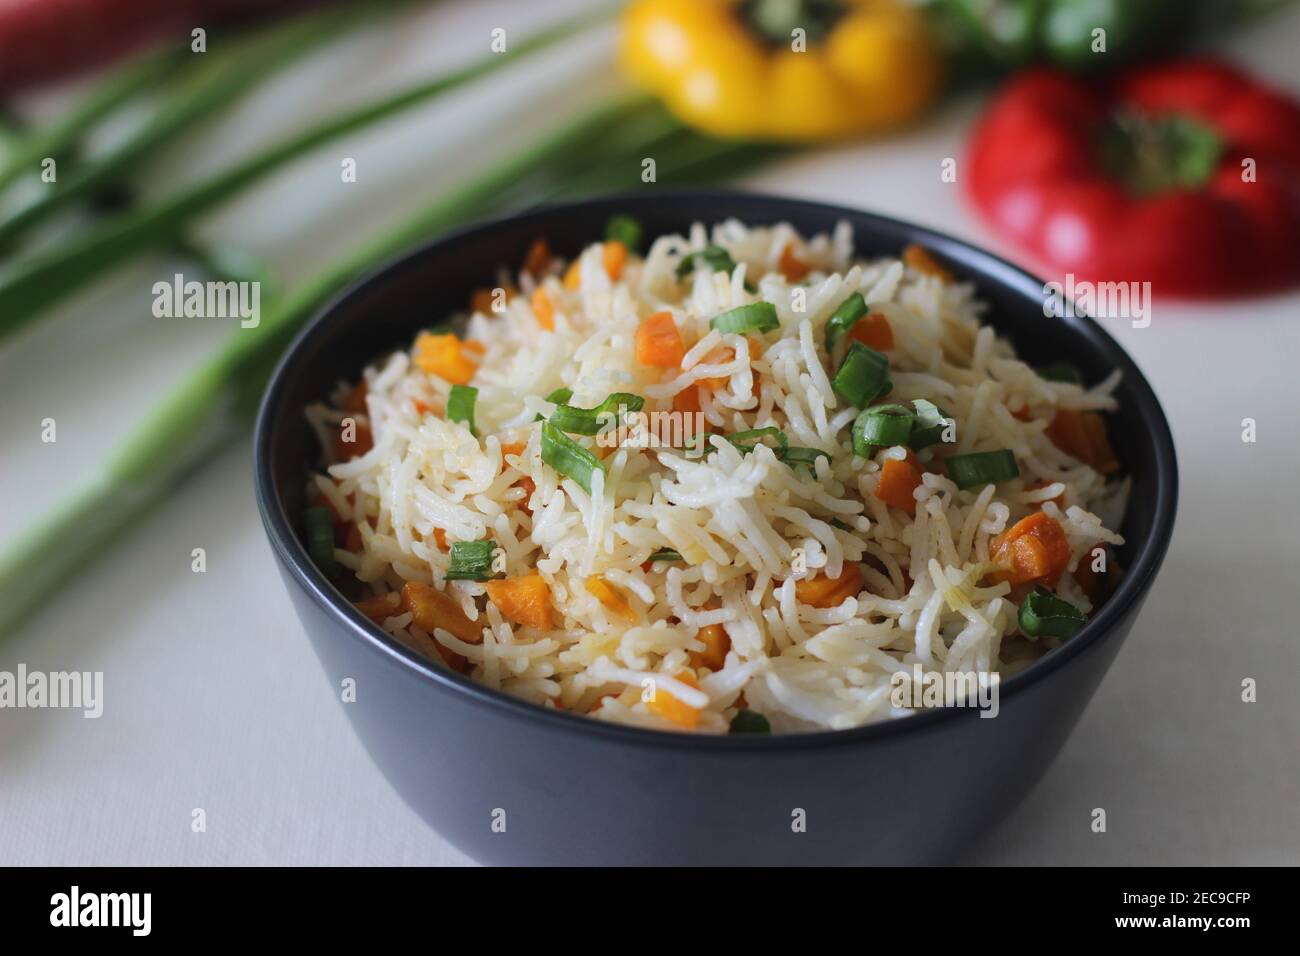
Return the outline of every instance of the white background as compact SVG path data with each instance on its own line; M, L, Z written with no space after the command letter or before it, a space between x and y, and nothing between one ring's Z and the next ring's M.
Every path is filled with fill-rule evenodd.
M254 506L248 442L216 459L0 647L0 670L102 670L107 708L99 721L62 711L0 711L0 864L459 864L469 862L424 825L385 784L356 741L282 591ZM1151 328L1111 327L1151 380L1173 423L1183 476L1179 525L1163 571L1127 644L1049 775L1018 810L963 859L972 863L1300 863L1300 636L1296 627L1297 366L1300 361L1300 293L1204 306L1159 303ZM465 171L613 83L605 34L500 75L481 90L322 150L204 222L204 236L255 248L291 281L414 204L453 187ZM172 265L157 259L124 269L62 310L58 319L0 351L0 540L8 540L86 475L229 329L216 320L159 320L150 316L150 285ZM258 94L142 171L154 191L194 178L303 121L436 69L482 55L494 25L518 35L576 5L494 2L440 4L394 25L377 24L260 88ZM916 128L871 142L803 154L744 180L750 187L873 209L931 225L1006 253L936 174L942 157L956 156L982 96L953 98ZM1225 37L1218 48L1291 90L1300 92L1300 9ZM56 110L63 93L22 103L32 116ZM360 182L340 184L340 157L357 158ZM1243 444L1239 432L1245 416L1258 420L1258 443ZM39 422L57 419L58 443L41 444ZM1106 808L1108 833L1090 832L1090 811ZM189 570L193 547L208 551L207 574ZM1258 680L1258 703L1239 700L1244 677ZM207 833L191 833L191 811L206 810Z

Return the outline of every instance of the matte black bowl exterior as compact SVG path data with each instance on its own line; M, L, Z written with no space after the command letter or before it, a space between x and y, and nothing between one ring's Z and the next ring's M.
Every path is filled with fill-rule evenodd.
M987 253L930 230L853 210L779 198L730 193L631 196L555 207L473 227L432 242L365 279L328 306L293 344L274 375L260 411L256 439L256 482L260 511L290 595L336 694L347 677L356 680L356 701L343 704L364 746L399 794L446 839L480 862L523 864L873 864L945 862L1016 806L1056 756L1130 629L1171 539L1177 492L1176 458L1167 421L1145 378L1112 338L1089 318L1044 318L1042 283ZM622 211L640 219L650 237L732 217L756 226L785 220L806 234L830 230L841 219L852 223L861 255L896 254L907 242L920 242L949 263L991 307L987 317L1032 362L1070 358L1092 382L1119 368L1121 414L1111 417L1112 441L1134 482L1121 559L1127 572L1119 590L1077 637L1001 687L1000 716L982 720L974 710L937 710L854 730L768 737L699 737L626 728L526 704L471 682L403 648L360 615L312 565L300 540L305 478L318 450L301 411L342 379L355 379L366 362L409 344L415 332L463 309L473 288L492 284L498 264L519 262L534 237L546 236L558 253L570 255L602 234L608 216Z

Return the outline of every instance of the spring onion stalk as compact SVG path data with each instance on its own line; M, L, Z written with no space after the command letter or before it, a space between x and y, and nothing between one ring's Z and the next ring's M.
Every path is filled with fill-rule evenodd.
M854 324L869 311L863 296L860 292L855 292L839 306L828 321L825 333L826 348L828 352L833 350L840 337L851 329Z
M722 436L744 454L753 452L761 439L769 437L775 439L778 453L784 453L789 447L789 439L782 430L774 426L769 426L761 428L751 429Z
M708 268L713 272L725 272L730 273L735 269L736 264L726 249L719 246L711 245L702 250L693 252L686 255L677 266L676 275L680 278L686 277L702 265Z
M474 422L474 413L478 392L478 388L462 385L452 385L446 404L446 416L448 421L465 423L473 437L479 437Z
M656 551L649 556L648 561L652 563L663 561L679 561L683 560L681 554L674 549L664 548Z
M851 343L831 384L834 392L856 407L864 409L875 399L887 393L892 387L887 356L856 341Z
M360 21L365 12L361 3L289 20L267 31L235 38L229 46L204 54L189 54L198 61L185 71L155 116L110 153L82 165L70 175L62 176L38 200L20 209L0 223L0 244L7 245L30 228L47 219L54 212L84 198L143 163L200 122L210 119L214 113L254 89L257 84ZM126 76L141 84L159 84L167 77L163 70L176 64L176 54L141 66L142 77ZM10 174L39 170L40 159L53 154L42 151L34 164L29 157L19 157ZM126 82L109 86L121 86L120 99L103 104L105 110L137 90ZM85 129L86 121L71 124L74 133Z
M1074 605L1056 596L1053 592L1039 585L1034 588L1021 604L1019 611L1019 623L1021 631L1032 640L1045 635L1069 640L1087 624L1087 617Z
M915 419L908 444L911 449L918 451L942 441L945 431L952 422L941 408L928 400L918 399L913 401L915 412Z
M732 720L729 727L730 733L735 734L753 733L758 734L771 734L770 724L766 717L758 712L746 709L740 709Z
M89 231L43 256L17 264L0 285L0 340L23 327L43 311L91 280L142 252L164 245L185 225L300 155L346 134L402 112L558 42L608 14L603 12L569 21L511 45L507 52L491 55L468 66L343 113L303 131L168 200L133 211ZM522 169L518 177L525 180L533 170ZM504 193L516 185L506 181L500 189Z
M830 461L832 456L827 452L820 449L796 446L791 446L780 449L777 453L777 457L792 468L798 465L806 465L811 469L815 468L815 462L818 457L823 457Z
M631 251L638 251L641 244L643 232L640 222L634 218L626 215L614 215L608 222L605 235L606 239L620 242Z
M0 553L0 634L7 633L89 561L103 554L186 476L246 431L272 367L294 334L321 303L342 290L354 279L417 242L502 207L513 185L543 169L567 169L574 155L598 148L644 101L607 103L492 167L384 236L354 250L305 283L281 295L264 314L258 327L236 331L226 345L169 394L98 475ZM645 144L631 143L623 157L610 157L611 164L636 169ZM539 184L539 195L560 192L561 186ZM736 157L747 154L730 154L731 176L737 171Z
M311 507L305 510L304 521L308 550L315 564L327 575L332 575L337 569L334 553L335 533L332 514L328 507Z
M133 60L96 84L93 92L77 103L56 121L48 125L27 130L16 130L4 162L0 167L0 192L24 175L39 171L43 159L64 154L93 126L124 103L148 88L163 81L180 64L181 52L169 50L163 53Z
M947 472L959 489L966 490L1018 477L1019 469L1013 453L1006 448L995 451L965 454L952 456L946 459Z
M604 470L604 463L592 453L549 422L542 422L541 455L542 461L563 476L572 479L590 495L592 486L592 476L596 470Z
M486 581L493 576L492 565L496 544L490 539L470 542L454 542L451 547L450 566L444 576L449 581L459 580Z
M860 413L853 426L852 435L855 455L864 458L869 457L871 446L891 447L908 443L916 419L911 410L900 404L884 404L869 407Z
M775 306L768 302L758 302L737 307L713 317L710 321L710 327L724 333L745 334L751 332L765 333L779 328L780 324Z
M555 428L567 433L591 436L598 434L606 423L613 424L615 414L639 412L644 406L646 400L641 396L629 393L612 393L595 408L587 409L579 408L560 403L548 420Z
M1079 369L1071 363L1066 361L1059 361L1045 366L1040 367L1035 370L1039 377L1048 381L1068 383L1083 385L1083 376Z

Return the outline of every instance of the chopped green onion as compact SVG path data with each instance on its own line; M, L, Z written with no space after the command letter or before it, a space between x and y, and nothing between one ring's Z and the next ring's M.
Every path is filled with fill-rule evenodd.
M745 334L754 331L765 333L779 328L780 325L775 306L768 302L757 302L734 308L713 317L710 322L710 327L724 333Z
M656 551L649 556L648 561L652 563L662 561L679 561L683 560L682 556L674 549L665 548Z
M899 404L885 404L866 408L858 416L853 425L852 433L854 454L866 459L870 453L870 446L893 446L907 443L913 427L915 416L907 407Z
M445 575L446 580L460 580L487 581L492 575L493 555L497 545L490 538L485 540L466 542L454 542L451 547L451 560L449 568Z
M1071 638L1081 630L1087 622L1086 616L1074 605L1056 596L1053 592L1039 585L1034 588L1021 604L1019 611L1020 630L1032 640L1044 635L1064 639Z
M638 220L629 216L620 214L611 217L607 224L605 235L606 239L620 242L631 251L635 251L639 248L642 238L642 227Z
M332 512L327 506L307 507L304 517L308 552L316 566L328 576L332 576L338 569L334 554L335 534Z
M784 432L774 426L747 430L723 436L727 440L743 453L753 452L759 440L765 437L772 437L776 440L779 453L784 453L789 447L789 441Z
M826 348L828 352L832 351L841 336L848 331L868 310L865 300L860 292L855 292L838 307L829 320L826 327Z
M776 456L792 468L798 465L806 465L811 469L815 469L815 462L818 457L825 457L829 463L832 457L828 452L818 449L805 447L789 446L779 449Z
M828 522L835 528L846 531L853 531L854 529L848 524L837 518L833 518Z
M889 364L886 356L858 342L852 342L831 384L834 391L857 408L866 408L872 400L887 393L892 387L889 375Z
M933 403L923 399L913 400L915 412L915 420L909 442L909 447L916 451L921 450L943 440L943 434L950 421L943 410Z
M570 438L559 429L549 422L542 422L541 455L543 462L555 469L558 473L575 481L590 495L592 473L598 469L603 471L605 466L601 460Z
M573 394L572 390L564 386L553 391L545 397L545 401L552 404L561 405L566 403L572 398ZM538 414L533 421L540 421L544 420L544 416Z
M1069 383L1083 385L1083 377L1081 371L1072 363L1065 361L1060 361L1035 369L1038 376L1043 379L1048 381Z
M949 457L946 461L948 473L960 489L964 490L1015 478L1020 472L1013 453L1005 448L996 451L966 454Z
M711 245L702 250L689 253L679 262L676 271L677 278L683 278L691 274L701 264L709 267L712 272L723 271L729 273L734 271L736 264L727 250L719 246Z
M627 412L638 412L643 408L645 401L643 397L628 393L613 393L593 409L583 409L563 404L559 404L548 420L556 428L571 434L596 435L601 431L602 424L622 409Z
M753 733L762 734L771 734L770 724L766 717L758 712L746 709L740 709L730 723L730 733L735 734Z
M478 392L478 388L461 385L453 385L449 394L446 407L446 415L448 421L465 423L473 436L478 437L478 433L474 424L474 412Z

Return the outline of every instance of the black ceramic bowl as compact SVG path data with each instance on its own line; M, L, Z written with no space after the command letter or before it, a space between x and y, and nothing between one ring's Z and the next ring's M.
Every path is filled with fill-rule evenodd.
M289 349L275 373L260 410L256 438L256 487L261 514L289 593L336 694L345 678L356 680L356 701L343 704L356 732L378 767L407 802L448 841L481 862L525 864L843 864L924 863L948 860L1017 805L1056 756L1129 631L1163 558L1173 525L1177 492L1176 460L1169 427L1148 382L1108 333L1089 318L1045 318L1043 283L996 257L927 229L855 210L767 196L699 193L614 198L549 208L480 225L434 240L364 279L325 308ZM935 710L853 730L795 735L704 737L628 728L537 707L478 685L407 650L358 613L312 564L301 539L305 480L318 449L302 408L323 398L338 379L355 379L367 362L409 344L415 332L462 310L474 288L492 284L498 264L519 262L534 238L545 235L559 254L571 255L602 234L608 217L622 211L637 217L651 237L733 217L753 226L787 220L805 234L828 231L841 219L852 223L860 255L896 254L911 241L932 249L991 306L987 319L1031 362L1071 359L1094 382L1117 368L1124 374L1109 432L1133 484L1120 560L1127 571L1117 591L1076 638L1002 685L999 717L982 720L970 709Z

